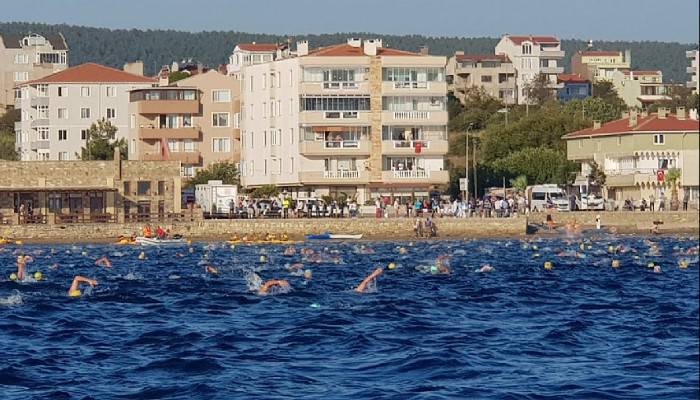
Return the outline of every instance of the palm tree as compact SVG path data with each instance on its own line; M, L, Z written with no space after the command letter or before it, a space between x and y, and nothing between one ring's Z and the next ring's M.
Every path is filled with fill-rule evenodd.
M516 189L520 193L524 192L528 184L526 175L520 175L515 178L510 180L510 183L512 187Z
M677 184L679 182L681 175L680 169L675 168L669 169L666 175L666 180L671 186L672 191L671 198L670 209L673 211L677 211L679 208L679 204Z

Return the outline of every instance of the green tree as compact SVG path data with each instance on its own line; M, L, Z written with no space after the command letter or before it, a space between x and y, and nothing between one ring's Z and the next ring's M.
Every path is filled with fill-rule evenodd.
M174 71L169 74L168 78L169 84L171 84L180 80L190 77L190 74L186 72L182 71Z
M16 137L14 130L14 123L20 121L20 110L16 109L8 110L8 111L0 117L0 159L14 161L18 160L19 156L15 148Z
M239 185L240 181L239 171L235 163L229 162L220 162L209 165L207 168L198 170L194 177L189 180L186 185L188 188L198 184L205 184L212 180L221 180L224 184L235 185Z
M590 172L588 175L588 179L594 184L600 186L604 186L606 182L606 176L603 169L599 165L596 161L590 161Z
M114 157L114 149L119 148L122 159L126 159L128 154L127 142L123 139L115 140L117 129L109 120L102 118L92 124L88 131L86 146L82 148L80 158L83 160L112 160Z
M622 111L627 110L627 106L622 98L618 94L617 90L613 86L612 82L608 81L598 81L593 83L592 88L592 97L601 99L602 100L613 107L613 109Z
M592 97L581 100L574 100L567 102L564 106L564 112L572 116L588 119L589 121L598 120L604 123L619 119L623 110L605 101L601 98L595 97Z
M279 188L274 185L264 185L259 188L254 189L251 191L249 191L249 195L254 198L264 198L275 197L279 195Z
M530 81L524 85L527 95L528 100L531 104L542 105L550 101L555 101L555 91L549 87L550 83L546 74L538 74L536 78Z
M679 207L678 189L677 184L680 180L681 176L681 170L676 168L671 168L673 169L669 169L665 176L666 181L669 183L672 189L671 200L670 206L672 211L677 211Z
M491 167L495 175L499 175L508 178L523 175L526 177L527 181L533 184L542 184L551 183L564 184L572 182L577 170L577 164L568 161L564 152L544 147L528 148L514 152L506 157L491 162Z
M520 175L515 178L510 180L510 185L514 188L519 192L523 192L526 190L528 183L527 176L525 175Z

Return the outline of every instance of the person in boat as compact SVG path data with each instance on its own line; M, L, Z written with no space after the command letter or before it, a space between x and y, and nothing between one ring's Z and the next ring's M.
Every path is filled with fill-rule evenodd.
M156 230L156 234L159 240L160 239L166 239L166 232L162 227L158 226Z
M377 268L368 276L356 287L355 291L359 293L365 293L367 289L367 286L376 280L383 272L383 268Z
M262 285L258 291L258 295L264 295L268 294L270 290L274 287L281 288L279 289L287 290L291 288L287 280L269 280Z
M99 283L95 280L78 275L75 276L73 281L68 292L68 296L73 297L80 297L82 294L80 290L80 284L85 283L83 284L88 284L92 287L94 287Z
M104 256L95 261L95 265L107 268L111 268L112 266L112 264L108 257Z
M143 229L143 236L146 238L151 238L153 234L152 228L149 225L145 225Z

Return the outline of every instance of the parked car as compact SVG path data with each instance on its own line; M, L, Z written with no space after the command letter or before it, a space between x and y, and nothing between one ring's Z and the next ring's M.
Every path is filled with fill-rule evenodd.
M549 208L556 208L557 211L570 211L570 202L565 191L556 184L545 184L541 185L527 186L526 193L530 206L530 210L534 212L541 211L545 211Z

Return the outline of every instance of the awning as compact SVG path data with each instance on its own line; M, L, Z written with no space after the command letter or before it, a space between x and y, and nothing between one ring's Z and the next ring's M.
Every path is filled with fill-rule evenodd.
M101 186L83 187L40 187L34 186L32 187L0 187L0 192L34 192L38 193L45 192L79 192L100 191L115 192L119 189L112 187Z
M348 128L347 127L339 126L314 126L313 129L314 132L343 132L348 130Z

